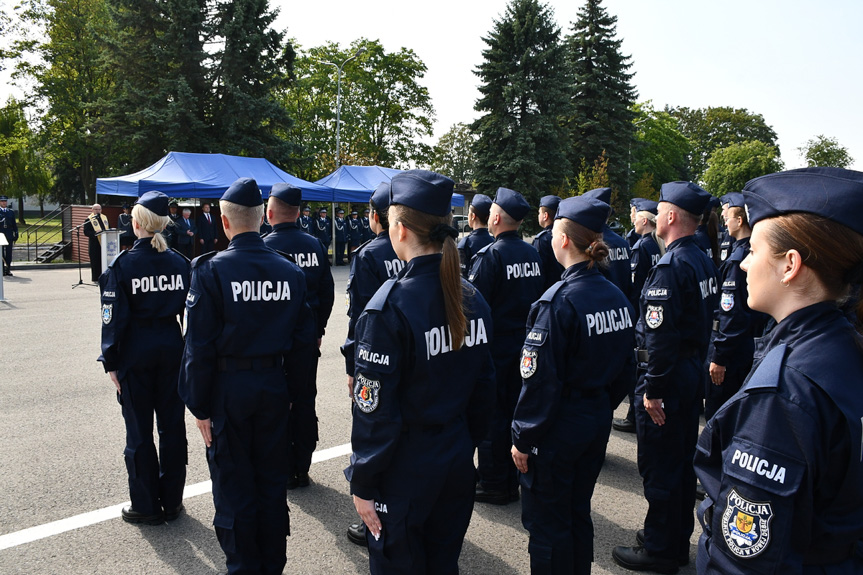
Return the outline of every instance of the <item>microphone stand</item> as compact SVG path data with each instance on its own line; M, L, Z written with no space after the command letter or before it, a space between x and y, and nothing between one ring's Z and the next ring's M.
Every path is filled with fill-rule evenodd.
M83 282L82 277L81 250L80 252L80 228L85 224L83 223L71 229L71 231L76 231L77 244L78 250L78 264L79 280L77 284L73 284L72 289L84 285L95 285L95 284Z

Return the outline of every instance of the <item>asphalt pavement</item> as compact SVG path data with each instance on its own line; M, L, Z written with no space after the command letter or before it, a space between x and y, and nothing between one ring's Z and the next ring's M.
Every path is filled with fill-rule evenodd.
M0 517L0 574L212 574L224 569L224 559L212 526L214 511L202 439L187 411L189 458L185 504L186 512L177 521L159 526L133 526L120 520L119 508L129 499L124 457L124 426L113 386L99 363L100 309L98 286L80 282L77 269L29 270L21 266L4 282L6 302L0 302ZM288 492L292 535L288 540L287 574L368 574L367 550L348 542L344 531L356 517L342 470L349 464L350 410L343 360L339 350L347 329L344 301L347 267L334 268L337 301L324 339L319 370L317 411L320 422L320 441L311 473L312 486ZM634 545L646 508L636 464L636 436L612 431L607 458L594 495L595 559L593 574L630 573L612 563L611 550L615 545ZM528 536L521 523L519 502L503 507L477 503L460 559L462 574L512 575L529 573ZM696 526L688 565L680 573L694 573L695 543L701 530ZM624 416L625 404L615 415ZM82 270L86 281L90 269Z

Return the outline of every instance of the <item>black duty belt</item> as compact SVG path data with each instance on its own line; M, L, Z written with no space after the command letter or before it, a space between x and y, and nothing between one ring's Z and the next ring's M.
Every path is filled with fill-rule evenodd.
M429 424L425 425L421 424L403 424L402 429L402 433L420 432L427 433L439 433L444 430L445 426L444 424Z
M133 318L132 322L134 326L146 328L155 327L164 327L174 325L179 326L176 316L168 316L170 317L152 318Z
M273 355L271 356L265 356L248 358L226 357L228 356L219 357L217 361L218 370L222 372L247 371L260 371L282 365L282 355Z
M719 331L719 321L718 319L714 319L712 325L712 330L715 331Z
M565 387L562 392L562 398L581 399L590 399L599 397L606 393L606 388L602 387L584 390L580 389L574 389L570 387Z
M649 350L642 348L636 348L636 361L640 363L647 363L649 360ZM686 346L680 349L680 357L685 359L696 355L698 351L696 347Z

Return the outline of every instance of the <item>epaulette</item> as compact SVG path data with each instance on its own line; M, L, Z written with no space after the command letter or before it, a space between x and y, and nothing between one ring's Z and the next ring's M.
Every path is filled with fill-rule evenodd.
M354 258L358 254L361 249L362 249L376 238L372 238L360 244L357 248L354 253Z
M194 269L198 266L205 261L210 259L214 256L220 252L213 250L215 251L208 252L197 257L192 260L192 269Z
M558 290L563 286L565 282L562 279L548 288L542 295L539 299L539 301L547 302L551 302L551 301Z
M745 250L743 246L740 246L732 250L731 254L726 258L726 261L742 262L745 257L742 256Z
M296 261L293 255L276 249L275 251L296 265Z
M488 244L476 252L475 256L476 255L484 254L493 244L494 243L489 243L491 244Z
M397 278L394 277L387 280L377 291L366 306L365 310L380 311L382 310L391 290L396 282Z
M780 344L771 350L760 363L750 379L746 383L743 387L743 391L749 392L760 389L774 389L778 387L786 350L788 344Z
M656 266L663 265L670 265L674 257L674 252L666 252L660 259Z
M109 265L108 268L113 267L114 263L121 257L125 255L128 250L122 250L113 260Z
M175 248L169 247L168 249L180 256L187 262L191 262L191 260L184 254L179 251Z

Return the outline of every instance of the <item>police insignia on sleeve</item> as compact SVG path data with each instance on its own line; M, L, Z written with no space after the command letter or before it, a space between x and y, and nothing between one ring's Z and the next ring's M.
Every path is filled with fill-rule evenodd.
M348 315L350 314L351 296L349 291L346 291L345 298L345 310Z
M380 382L376 380L370 380L361 374L357 374L354 387L354 398L357 406L363 413L372 413L378 406L379 402Z
M772 505L768 502L753 502L741 496L735 489L731 489L727 497L727 503L722 519L722 533L728 549L735 555L741 558L752 558L763 552L769 544L771 535L770 526L773 516Z
M537 367L537 352L526 348L523 348L520 366L521 377L524 379L528 379L535 374Z
M113 316L113 304L103 304L102 309L102 314L101 312L103 324L107 325L111 323Z
M720 304L723 311L727 312L734 308L734 293L723 292L721 298Z
M661 325L663 321L663 306L659 305L656 306L652 305L647 305L647 312L645 316L645 320L648 327L655 329Z

